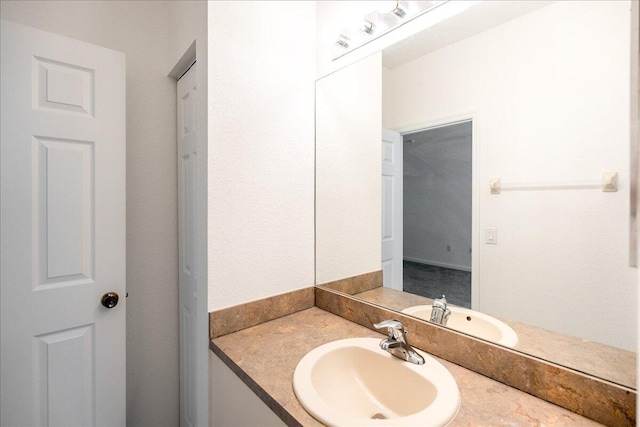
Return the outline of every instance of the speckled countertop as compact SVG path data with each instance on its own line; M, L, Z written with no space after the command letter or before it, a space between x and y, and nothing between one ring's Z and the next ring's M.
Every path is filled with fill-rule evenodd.
M293 373L297 364L304 355L319 345L335 340L354 337L384 337L376 332L314 307L246 329L216 338L212 342L211 348L268 406L289 425L316 426L322 425L303 409L295 396L292 386ZM461 393L462 404L459 413L449 426L573 426L588 427L602 425L591 420L444 360L437 358L452 374L456 380Z

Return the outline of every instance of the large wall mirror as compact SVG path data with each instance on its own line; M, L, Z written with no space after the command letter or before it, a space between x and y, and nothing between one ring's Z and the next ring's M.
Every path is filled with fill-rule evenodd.
M481 2L407 39L319 79L316 83L316 285L321 285L381 271L383 286L354 293L353 297L425 318L418 308L445 294L450 307L463 314L462 321L473 322L484 314L515 331L516 341L503 345L629 387L636 388L638 270L629 266L631 26L630 2L591 1L581 2L503 2ZM602 172L617 172L617 192L601 191ZM489 182L498 177L502 185L499 195L492 193ZM454 322L446 326L475 334Z

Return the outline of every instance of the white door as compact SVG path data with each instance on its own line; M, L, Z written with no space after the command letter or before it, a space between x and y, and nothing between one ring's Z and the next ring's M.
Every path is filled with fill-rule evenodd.
M1 21L1 97L0 270L1 346L0 421L1 426L125 426L125 59L123 54L64 37L8 22ZM111 309L102 305L102 296L109 292L119 293L119 302Z
M403 142L400 134L384 128L382 134L382 256L383 286L403 291L403 164Z
M180 426L199 426L208 424L206 418L208 413L207 396L208 381L206 377L208 349L208 327L205 311L198 310L198 281L196 261L196 231L197 181L197 166L196 67L192 66L177 82L178 141L178 190L179 238L179 289L180 337Z

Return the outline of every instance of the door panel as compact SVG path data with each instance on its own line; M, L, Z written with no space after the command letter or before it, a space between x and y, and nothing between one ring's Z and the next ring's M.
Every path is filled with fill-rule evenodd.
M93 210L94 142L54 139L34 136L34 190L39 229L38 244L42 249L35 260L41 267L40 286L53 283L59 283L80 280L93 281L93 271L95 244L93 239L94 219Z
M67 426L92 426L95 415L94 376L95 366L94 325L88 325L34 337L33 356L35 368L34 377L34 386L36 405L36 425Z
M82 115L94 116L94 95L95 91L94 78L94 70L81 67L77 65L61 62L50 59L34 56L33 70L35 75L34 93L34 109L48 109L75 113Z
M125 415L125 70L123 54L2 20L1 79L1 243L0 266L1 346L0 425L125 426ZM117 306L109 310L101 305L101 296L108 291L117 292L121 297Z
M194 66L182 76L177 85L178 135L179 243L180 271L179 281L180 295L180 381L181 390L180 417L182 426L195 426L205 424L205 419L199 420L208 408L198 407L203 405L200 389L199 377L206 368L201 366L198 370L198 353L203 347L199 345L198 318L197 306L198 298L198 279L196 275L197 268L195 263L196 247L196 232L195 219L197 190L196 185L197 140L196 105L196 76Z

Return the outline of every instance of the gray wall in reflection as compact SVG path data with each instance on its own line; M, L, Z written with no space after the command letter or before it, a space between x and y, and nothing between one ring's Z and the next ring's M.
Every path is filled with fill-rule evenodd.
M472 195L471 191L472 177L472 122L465 122L426 130L416 133L404 135L404 186L403 190L404 226L404 259L434 265L471 271L471 218Z

